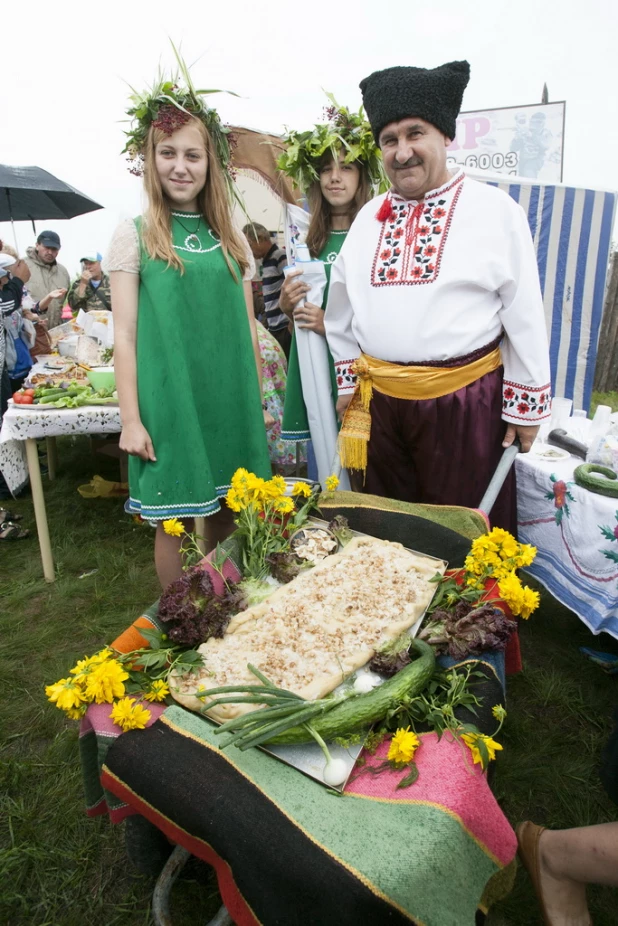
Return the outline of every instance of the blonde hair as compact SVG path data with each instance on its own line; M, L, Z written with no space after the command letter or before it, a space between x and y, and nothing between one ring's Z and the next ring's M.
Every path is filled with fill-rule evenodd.
M239 233L234 227L225 179L210 135L202 121L192 117L190 124L196 126L202 137L206 151L207 169L205 185L197 197L199 210L221 242L222 251L232 277L237 281L237 275L232 260L236 261L243 276L248 266L248 258ZM168 265L184 273L184 263L173 247L171 229L171 205L163 192L155 161L156 145L168 137L161 129L150 126L144 152L144 183L148 204L144 217L143 236L144 247L151 259L160 259L166 261Z
M318 178L313 182L307 192L307 196L311 217L306 242L312 257L317 258L325 244L332 229L330 204L323 195ZM348 213L351 223L359 211L371 199L371 185L368 171L364 163L360 161L354 161L359 170L359 184L355 195L348 208ZM334 159L329 151L320 161L319 170L327 163Z

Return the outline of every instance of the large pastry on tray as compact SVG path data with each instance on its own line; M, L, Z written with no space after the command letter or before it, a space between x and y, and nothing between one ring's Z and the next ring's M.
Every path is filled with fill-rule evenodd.
M240 613L232 619L223 638L212 638L198 648L205 666L199 672L172 678L170 687L174 698L189 709L200 711L208 701L197 698L194 692L226 685L259 683L246 664L252 663L277 686L294 692L307 699L322 698L372 658L377 648L413 626L431 601L436 585L429 580L436 574L436 561L408 551L400 544L369 537L356 537L342 550L303 572L291 582L276 590L267 600ZM214 706L207 714L215 720L223 722L256 707L246 704L228 704Z

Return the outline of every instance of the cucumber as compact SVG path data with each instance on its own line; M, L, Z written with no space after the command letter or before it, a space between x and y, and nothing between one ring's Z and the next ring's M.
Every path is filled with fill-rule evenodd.
M391 707L396 706L403 696L415 696L425 688L434 670L435 658L433 647L421 640L415 638L411 643L411 652L415 651L419 657L390 679L368 693L350 697L311 723L315 730L327 741L339 736L344 736L368 729L373 723L383 718ZM290 729L268 741L268 744L284 745L305 743L314 741L311 735L302 725Z
M615 471L605 466L594 464L582 464L575 469L574 473L574 477L577 484L591 492L609 497L618 498L618 476ZM597 478L594 474L600 475L607 478Z

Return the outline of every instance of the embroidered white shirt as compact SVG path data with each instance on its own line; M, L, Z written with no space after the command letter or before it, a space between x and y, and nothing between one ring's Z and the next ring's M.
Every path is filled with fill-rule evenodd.
M427 194L421 202L401 199L392 191L375 198L360 211L333 266L325 322L327 338L336 367L340 395L354 390L355 378L349 367L362 351L379 359L401 363L448 360L466 355L490 343L504 333L501 349L504 367L503 418L514 423L533 424L550 414L549 355L545 318L533 244L525 213L506 193L467 177L459 169L444 186Z

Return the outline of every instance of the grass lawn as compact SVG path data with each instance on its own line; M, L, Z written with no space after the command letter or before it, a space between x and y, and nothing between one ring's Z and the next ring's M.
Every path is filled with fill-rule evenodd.
M56 483L44 482L58 581L50 587L42 579L31 501L25 497L11 504L34 533L29 541L0 545L0 674L3 696L0 706L0 923L4 926L148 926L152 882L134 873L127 863L122 826L111 826L104 817L92 821L85 816L78 757L77 726L46 702L43 686L64 676L74 662L112 639L159 595L152 559L153 530L136 524L123 513L121 500L83 500L75 490L95 473L116 480L117 468L107 457L92 458L86 438L59 440L60 472ZM508 719L503 732L504 752L498 756L494 789L507 816L513 823L525 818L558 827L604 822L616 818L616 809L602 792L596 773L600 751L610 730L618 680L608 677L581 656L577 647L587 644L618 653L618 643L606 636L595 639L575 616L543 592L542 608L521 628L526 671L509 682ZM174 926L204 922L219 906L213 880L203 883L182 881L173 894ZM489 920L492 926L519 926L540 923L528 877L520 870L513 895L493 910ZM589 892L595 926L608 926L616 922L616 892L593 887Z

